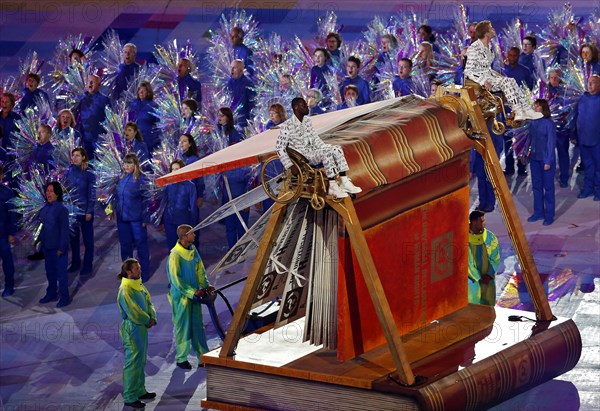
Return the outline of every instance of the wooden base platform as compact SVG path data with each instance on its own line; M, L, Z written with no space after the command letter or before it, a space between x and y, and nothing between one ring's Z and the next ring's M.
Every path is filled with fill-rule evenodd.
M202 403L203 407L225 410L363 410L367 408L382 410L429 410L478 409L491 406L574 368L581 353L581 338L572 320L560 319L547 323L525 320L518 322L508 321L511 315L535 318L534 313L476 305L468 306L401 338L418 383L410 387L401 386L394 376L393 361L386 346L381 346L349 361L338 362L335 351L328 351L302 342L303 319L281 328L247 336L240 340L234 358L219 358L219 348L201 357L207 369L207 397Z

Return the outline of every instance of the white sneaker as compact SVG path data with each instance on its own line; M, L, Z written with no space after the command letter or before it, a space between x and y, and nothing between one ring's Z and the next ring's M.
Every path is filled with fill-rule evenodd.
M329 180L329 184L328 195L330 195L334 197L335 198L343 198L348 197L348 193L341 189L341 188L335 180Z
M539 119L543 118L543 114L538 112L536 112L530 108L526 108L525 110L517 110L515 116L514 120L517 121L532 120Z
M352 182L349 177L345 176L341 176L340 179L341 185L340 183L340 188L344 191L350 194L356 194L362 192L362 188L355 186Z

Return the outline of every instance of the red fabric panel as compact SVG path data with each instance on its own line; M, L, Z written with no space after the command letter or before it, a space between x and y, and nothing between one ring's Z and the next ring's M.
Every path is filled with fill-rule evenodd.
M402 336L434 320L467 305L467 262L469 187L465 186L451 193L400 214L365 231L367 241L396 323ZM338 334L338 360L347 360L386 342L357 261L347 238L340 238L339 245Z

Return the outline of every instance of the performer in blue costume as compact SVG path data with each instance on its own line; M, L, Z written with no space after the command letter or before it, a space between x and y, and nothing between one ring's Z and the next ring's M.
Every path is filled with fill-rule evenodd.
M528 219L529 223L544 219L543 225L550 225L554 222L555 210L555 194L554 179L556 168L555 154L556 142L556 125L551 119L551 113L546 99L537 99L534 104L534 110L540 112L545 116L541 119L533 120L530 125L529 130L531 144L529 157L533 195L534 199L534 212Z
M15 269L11 246L15 244L16 240L15 236L17 231L16 217L16 213L13 212L14 206L11 201L15 196L11 189L1 183L4 175L4 166L0 162L0 257L2 260L2 268L4 272L4 289L2 293L2 297L7 297L14 294L14 277Z
M202 87L200 81L191 76L192 63L189 59L183 58L179 61L178 68L177 86L181 101L188 98L193 99L198 102L199 106L202 107L202 93L201 89Z
M74 144L78 145L82 144L81 135L79 131L75 129L76 121L74 115L70 109L62 109L58 114L58 120L56 125L54 131L58 139L64 140L71 139Z
M238 59L232 62L231 71L231 76L227 82L227 86L232 96L231 109L236 112L236 123L241 127L245 127L250 117L250 113L254 106L255 93L253 89L254 85L250 79L244 75L244 65L243 61Z
M141 171L137 155L129 152L123 159L123 174L117 185L116 192L116 214L118 234L122 261L132 257L134 244L137 250L142 270L142 278L144 282L148 281L150 273L150 261L146 226L150 221L148 201L149 197L147 191L149 186L147 178Z
M226 171L224 174L226 176L231 196L230 196L223 180L222 195L222 204L225 204L235 198L245 193L248 189L250 173L248 167L244 167ZM233 112L227 107L219 108L217 129L222 137L231 145L235 144L241 141L241 134L235 129L233 121ZM229 248L232 248L241 237L245 234L245 229L235 214L224 218L226 229L226 235ZM249 219L249 209L238 211L247 228Z
M69 231L68 210L63 204L63 190L59 182L53 181L46 186L46 198L47 202L40 212L40 218L42 227L39 238L45 259L45 266L48 283L45 296L38 302L42 304L58 300L57 307L60 308L69 305L71 301L69 293L67 272L69 240Z
M198 149L195 140L191 134L184 133L179 137L179 149L181 153L181 158L184 162L186 166L200 160ZM202 207L203 203L203 198L205 189L205 185L203 177L200 177L192 180L196 188L196 203L198 208Z
M469 219L468 269L468 299L469 303L489 305L495 305L495 296L496 292L495 279L496 273L500 263L500 259L499 246L497 238L494 234L485 228L485 214L478 210L470 212Z
M148 342L148 329L156 325L156 313L148 291L140 280L141 268L137 260L129 258L123 262L121 270L118 276L121 280L117 300L122 320L119 333L124 347L125 359L123 370L123 396L125 405L141 410L146 405L140 400L148 400L156 397L155 393L147 391L145 387L145 367L147 358Z
M191 346L198 358L198 366L201 367L200 356L208 351L202 315L202 308L199 302L200 298L205 295L214 293L214 288L209 284L204 266L197 249L193 244L195 236L191 226L183 224L177 228L178 241L171 250L167 264L167 273L170 285L168 297L172 307L172 315L176 347L176 362L178 367L185 369L192 369L188 357Z
M175 246L178 240L177 227L182 224L186 224L194 226L198 223L198 208L196 204L197 195L196 188L193 182L188 180L168 185L165 189L163 200L165 204L165 209L163 217L163 222L165 230L167 245L169 250ZM169 168L170 173L186 166L184 161L179 159L171 162Z
M28 166L28 170L34 167L42 168L47 175L50 170L55 169L55 164L53 159L54 145L49 141L52 134L52 130L50 126L45 124L41 124L38 129L38 140L32 151L31 162Z
M471 163L473 166L473 173L477 176L478 194L479 202L477 208L479 211L488 212L492 212L495 207L496 197L491 183L486 172L483 157L474 149L471 150ZM491 129L491 124L487 125L489 134L492 140L493 146L498 156L501 152L504 144L502 136L498 136L493 133Z
M524 82L529 89L532 90L534 85L534 79L533 74L529 68L521 63L519 58L520 54L520 51L518 47L511 47L507 55L507 63L504 67L504 72L505 76L515 79L518 85L522 85Z
M570 119L570 110L564 109L567 107L565 99L565 87L561 78L562 72L557 68L549 69L548 78L547 90L544 96L548 101L552 113L557 126L557 131L556 148L559 171L559 184L561 188L567 188L569 179L570 169L570 159L569 154L570 138L572 131L572 119Z
M415 88L411 74L412 69L413 65L411 60L407 58L402 58L398 63L398 75L394 76L392 84L396 97L404 96L409 95L414 93Z
M29 73L26 78L26 87L22 89L22 97L19 103L19 109L21 114L23 114L27 108L32 108L37 107L38 102L43 103L45 102L50 107L50 100L48 94L44 91L38 88L41 78L38 74L34 73Z
M230 38L232 46L233 54L234 59L242 60L242 61L247 72L251 78L254 74L254 66L252 57L253 53L247 46L243 44L245 34L243 30L238 27L233 27L230 33Z
M141 67L138 63L135 62L137 53L137 48L135 44L131 43L128 43L124 45L122 52L123 62L118 67L112 97L114 101L118 100L127 89L129 82L133 80L135 76L139 71Z
M123 143L125 152L128 153L132 152L137 154L138 159L141 164L150 159L148 148L143 138L140 130L137 124L133 122L128 122L125 127L124 133L125 139Z
M68 271L73 272L79 270L81 266L80 243L80 233L81 233L85 249L83 263L81 270L81 275L87 275L91 274L93 269L94 241L94 230L93 226L94 214L94 209L96 201L96 176L88 167L89 159L85 150L83 147L76 147L71 152L71 160L72 164L69 169L66 176L75 204L80 208L83 214L76 217L76 223L71 232L70 238L71 252L71 265Z
M370 95L370 91L368 82L358 75L359 70L361 66L361 60L353 56L349 56L346 68L348 76L343 80L340 86L340 94L344 97L344 90L346 86L353 85L357 87L358 91L357 105L363 105L371 102Z
M584 183L583 188L577 197L584 198L594 196L594 201L600 201L600 114L600 75L595 74L590 76L588 83L588 91L581 96L578 102L576 110L576 118L573 144L579 145L581 157L584 167Z
M138 87L137 94L137 98L128 103L129 116L129 120L136 123L143 137L148 149L150 156L156 148L161 145L160 134L157 125L159 119L155 113L159 105L154 100L154 93L151 84L146 81L142 81Z
M75 110L77 121L83 140L84 147L90 159L93 159L98 140L98 136L106 132L102 124L106 119L105 108L110 106L110 101L108 97L100 93L101 79L98 75L89 76L86 93L80 98Z

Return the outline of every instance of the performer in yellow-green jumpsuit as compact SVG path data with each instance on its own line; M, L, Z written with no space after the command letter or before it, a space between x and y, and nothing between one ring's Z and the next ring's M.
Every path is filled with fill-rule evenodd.
M468 274L469 280L469 286L468 299L470 303L489 305L495 305L496 296L495 275L500 263L500 259L499 246L497 238L494 234L485 228L485 214L480 211L476 210L470 213L469 218Z
M125 361L123 371L123 393L125 405L135 408L144 408L145 404L139 400L153 399L157 394L146 391L145 385L145 370L148 342L148 329L156 324L156 313L147 290L142 284L141 277L141 267L138 261L132 258L128 258L123 263L119 277L121 281L117 299L122 318L120 333L125 353Z
M167 264L167 273L170 284L169 299L172 306L172 317L174 325L174 331L176 346L176 358L177 366L184 369L191 369L191 365L187 358L192 346L200 362L200 356L208 350L202 315L202 308L199 301L202 296L214 293L214 288L209 285L204 266L197 249L193 243L195 236L190 225L180 225L177 229L178 241L171 251Z

